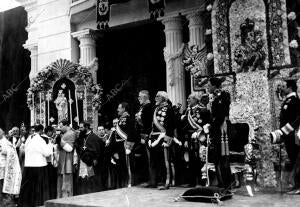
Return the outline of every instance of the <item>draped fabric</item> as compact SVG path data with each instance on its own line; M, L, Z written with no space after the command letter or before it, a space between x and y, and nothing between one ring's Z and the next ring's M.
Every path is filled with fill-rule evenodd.
M148 0L149 4L149 8L150 16L151 19L160 17L164 16L165 0Z
M4 193L16 195L19 194L20 190L22 177L21 170L17 153L15 149L11 143L9 142L8 141L7 148L7 160L5 170L4 179L3 188L2 192Z
M109 0L97 0L97 29L103 29L108 28L108 24L110 16L110 5Z

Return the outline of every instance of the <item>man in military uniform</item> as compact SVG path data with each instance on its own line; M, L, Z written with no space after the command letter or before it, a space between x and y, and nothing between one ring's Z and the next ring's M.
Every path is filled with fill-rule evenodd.
M221 79L214 77L210 79L208 85L208 92L213 95L214 98L211 107L211 113L212 117L210 135L211 142L210 149L209 157L214 159L210 161L213 161L215 165L216 173L217 178L219 187L230 188L231 184L231 174L229 158L229 145L228 140L227 125L229 122L230 99L230 95L228 92L221 90Z
M152 127L153 112L153 108L149 99L149 93L147 90L143 90L139 92L139 94L138 98L140 105L140 107L138 111L135 116L136 124L136 128L137 132L140 136L140 144L137 144L136 151L140 152L143 159L143 163L136 163L136 168L142 168L139 170L143 172L141 176L145 177L148 173L147 179L148 183L142 186L146 187L150 187L154 185L155 183L153 179L153 177L150 171L150 152L147 144Z
M209 123L210 119L210 113L207 109L200 101L198 95L194 94L190 94L187 100L188 103L188 107L185 113L181 118L182 122L182 127L184 134L184 146L187 150L189 154L188 165L189 169L188 170L189 185L194 186L200 184L201 176L201 169L204 163L201 164L199 153L200 145L204 145L206 138L203 130L203 126L208 123Z
M300 117L300 102L299 98L297 94L297 86L295 81L291 80L287 80L284 85L282 90L286 97L282 105L280 115L280 125L281 129L277 131L281 134L280 135L282 140L284 141L287 153L292 167L293 165L295 171L294 178L295 185L293 190L288 193L291 194L300 194L300 163L299 142L300 140L296 139L295 134L295 130L299 127Z
M134 128L134 121L131 117L128 112L129 105L125 102L123 102L118 105L118 109L117 109L119 117L118 122L115 128L114 135L112 142L112 150L113 158L117 166L116 185L115 187L123 187L127 184L130 188L132 184L132 174L131 170L132 156L132 150L135 143Z
M165 185L158 188L161 190L168 189L170 185L171 173L170 167L169 148L173 139L174 134L175 124L174 112L171 105L168 102L168 98L167 93L163 91L159 91L155 97L155 101L156 107L154 112L153 119L152 129L148 143L150 148L151 158L150 163L151 161L151 168L154 174L153 174L155 182L157 183L159 177L161 178L163 177L165 181ZM163 169L165 173L162 172Z

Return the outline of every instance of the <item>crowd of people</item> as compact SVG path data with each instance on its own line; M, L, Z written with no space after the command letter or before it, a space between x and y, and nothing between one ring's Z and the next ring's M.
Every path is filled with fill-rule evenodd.
M148 90L139 91L138 98L141 107L133 117L129 112L129 104L125 102L120 103L117 108L118 118L113 120L113 126L110 130L100 126L93 131L89 123L80 123L78 129L71 128L67 120L61 120L57 126L46 126L38 125L27 128L23 125L20 129L15 127L5 136L4 132L0 129L0 188L2 192L0 198L0 207L8 198L17 200L18 204L23 207L43 205L46 200L71 196L136 185L164 190L176 185L183 185L191 187L198 185L202 186L214 184L223 188L231 188L240 181L233 178L229 160L229 138L228 134L230 99L230 94L221 89L221 80L217 78L210 78L208 86L207 94L190 94L187 100L188 106L184 111L180 105L173 105L164 91L158 91L155 97L155 103L151 104ZM215 172L214 176L208 173L207 162L214 163ZM208 183L210 176L215 178L214 183Z

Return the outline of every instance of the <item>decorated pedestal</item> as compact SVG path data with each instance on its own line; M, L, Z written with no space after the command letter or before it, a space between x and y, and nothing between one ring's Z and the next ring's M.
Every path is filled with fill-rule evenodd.
M30 88L28 89L27 100L28 105L31 111L31 125L40 124L45 126L52 125L56 125L63 120L68 120L72 127L79 126L79 123L84 122L89 122L93 128L96 128L98 124L98 111L101 106L101 100L102 90L101 86L94 81L93 76L93 72L96 63L89 67L86 67L76 64L64 59L59 59L38 72L36 76L32 78Z

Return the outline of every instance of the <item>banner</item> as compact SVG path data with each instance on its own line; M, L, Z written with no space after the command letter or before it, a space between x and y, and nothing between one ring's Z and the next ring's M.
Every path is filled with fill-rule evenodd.
M148 0L149 4L149 8L150 18L153 19L164 16L165 0Z
M110 16L110 7L109 0L97 0L97 29L105 29L109 27L108 24Z

